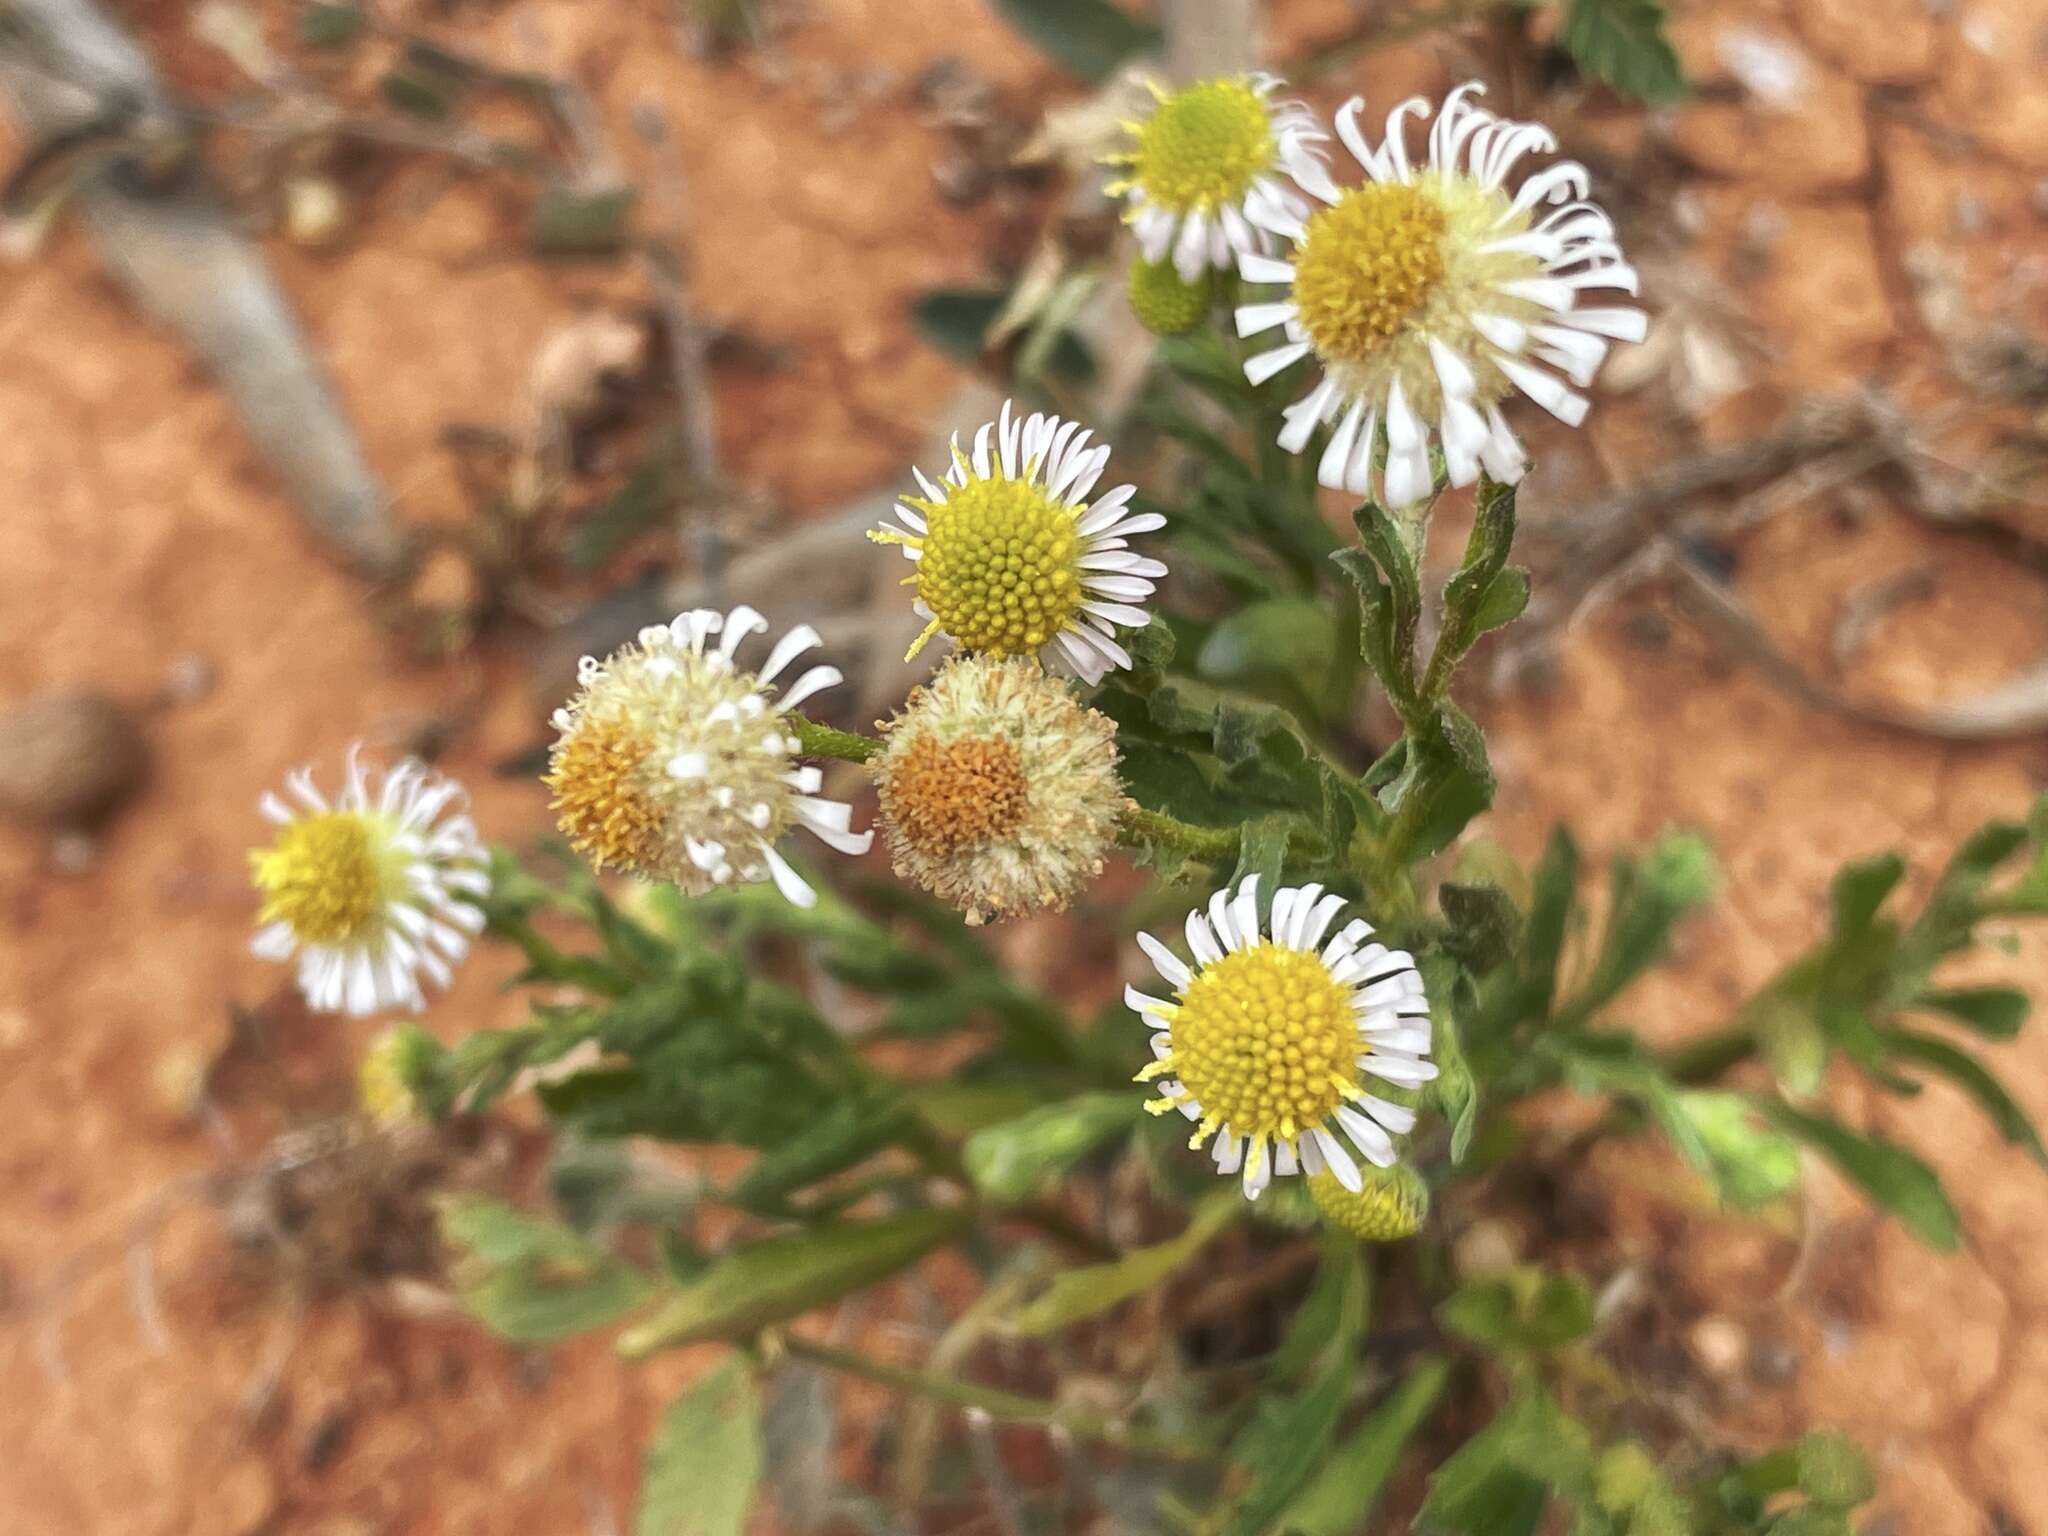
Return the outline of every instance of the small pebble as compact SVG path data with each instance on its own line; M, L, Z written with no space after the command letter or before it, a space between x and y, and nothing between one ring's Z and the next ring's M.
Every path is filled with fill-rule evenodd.
M1741 1369L1747 1356L1749 1344L1746 1332L1738 1323L1724 1317L1709 1315L1698 1320L1688 1332L1689 1349L1703 1371L1714 1377L1727 1379Z
M146 767L146 749L140 731L124 709L106 696L88 691L41 694L0 716L0 738L8 747L0 756L0 814L51 827L75 827L90 823L114 809L140 786Z

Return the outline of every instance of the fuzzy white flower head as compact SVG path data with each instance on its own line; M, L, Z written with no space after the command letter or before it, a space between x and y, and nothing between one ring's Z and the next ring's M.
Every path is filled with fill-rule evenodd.
M1315 155L1326 137L1310 110L1298 101L1272 99L1283 82L1268 73L1215 77L1169 93L1147 81L1157 103L1145 120L1124 124L1133 141L1129 149L1104 160L1126 171L1105 190L1127 201L1126 218L1148 263L1170 259L1183 280L1193 284L1208 268L1231 270L1241 253L1267 253L1273 242L1248 214L1262 202L1286 201L1283 176L1293 154Z
M884 728L885 746L870 763L880 793L881 819L897 873L963 910L969 924L1036 910L1063 910L1082 881L1099 874L1126 800L1116 773L1115 727L1107 717L1078 703L1070 684L1050 676L1030 658L955 656L927 684L913 691L904 710Z
M1337 135L1366 173L1364 184L1340 188L1312 155L1294 154L1288 164L1296 184L1320 205L1304 217L1278 200L1258 206L1255 221L1293 244L1285 260L1254 253L1240 257L1240 273L1249 282L1287 285L1284 298L1242 306L1235 317L1241 336L1284 327L1285 343L1248 361L1246 375L1260 383L1312 355L1323 375L1311 392L1287 409L1279 444L1298 454L1319 426L1335 421L1317 472L1322 485L1370 497L1379 433L1385 436L1384 500L1396 508L1419 500L1431 490L1430 440L1440 437L1451 485L1471 484L1482 468L1498 482L1518 481L1528 461L1500 406L1519 391L1571 426L1583 421L1589 401L1573 389L1590 386L1613 340L1641 341L1646 317L1633 306L1579 307L1586 290L1638 291L1637 271L1622 258L1610 217L1585 199L1589 175L1577 162L1555 162L1511 186L1510 175L1524 155L1557 148L1547 128L1497 117L1469 100L1484 89L1474 81L1451 91L1429 132L1427 162L1410 163L1405 118L1427 118L1430 104L1414 97L1393 109L1380 147L1370 147L1358 125L1363 98L1355 98L1337 115Z
M821 643L816 630L803 624L781 637L759 671L746 671L734 661L740 643L769 627L758 611L742 605L725 614L706 609L687 611L667 626L652 626L603 662L583 658L578 695L552 718L559 735L543 780L552 789L562 833L599 869L612 865L642 878L670 881L692 895L730 882L770 880L796 906L811 906L816 894L775 847L785 833L799 825L838 851L860 855L871 845L872 832L850 833L850 806L818 797L820 770L794 762L800 741L782 715L843 678L837 667L813 665L778 697L772 684L795 658Z
M1192 967L1148 933L1136 940L1175 994L1170 1002L1127 987L1126 1001L1154 1030L1153 1062L1137 1075L1140 1081L1162 1080L1162 1097L1145 1106L1155 1114L1175 1110L1197 1123L1191 1148L1214 1136L1213 1156L1219 1173L1241 1176L1246 1197L1256 1198L1275 1175L1332 1173L1347 1190L1362 1188L1354 1150L1375 1166L1393 1166L1397 1153L1391 1137L1413 1129L1413 1111L1365 1091L1366 1074L1409 1088L1435 1078L1428 1002L1411 954L1369 942L1372 925L1355 919L1323 941L1346 902L1315 884L1277 889L1263 930L1254 875L1190 913L1184 926Z
M953 441L953 466L937 484L913 468L923 496L901 498L893 510L902 527L886 523L868 537L899 546L918 569L905 583L915 588L917 613L931 621L908 652L913 657L933 635L943 633L963 649L1003 657L1035 655L1047 666L1096 685L1114 667L1129 668L1132 659L1115 638L1117 626L1144 627L1149 617L1136 603L1151 595L1166 566L1129 550L1129 536L1163 527L1163 515L1127 511L1135 487L1125 484L1089 500L1109 461L1109 446L1090 446L1091 432L1041 412L1019 421L1006 401L997 422L980 427L970 456Z
M315 785L309 767L288 774L286 795L264 794L261 811L279 829L271 846L250 853L252 877L263 898L253 952L267 960L297 960L298 984L310 1009L356 1015L426 1006L419 976L445 987L485 919L478 903L490 892L486 854L471 818L459 812L465 794L459 784L409 759L387 773L363 766L358 750L350 749L344 786L331 802Z

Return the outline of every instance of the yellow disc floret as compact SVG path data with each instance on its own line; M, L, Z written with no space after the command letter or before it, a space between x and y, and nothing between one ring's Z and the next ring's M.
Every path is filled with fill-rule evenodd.
M1029 474L1015 479L999 474L953 488L944 502L909 501L928 517L928 530L917 543L922 552L914 582L917 595L933 614L933 628L952 637L961 648L1006 657L1037 653L1068 623L1083 600L1076 525L1081 508L1057 502Z
M1327 362L1361 363L1397 334L1408 317L1425 304L1444 271L1442 239L1445 228L1444 208L1429 192L1410 184L1368 183L1347 191L1338 202L1310 216L1294 262L1296 272L1292 296L1302 324L1318 355Z
M303 818L281 828L271 848L251 852L252 878L264 897L260 922L284 922L301 943L326 946L364 944L383 934L386 905L393 896L393 865L387 855L385 830L371 816L351 811L332 811Z
M1202 968L1187 984L1173 1019L1170 1064L1193 1101L1202 1107L1206 1129L1227 1123L1234 1134L1290 1140L1303 1130L1321 1125L1355 1088L1359 1038L1349 992L1330 977L1317 954L1274 944L1259 944L1227 954Z
M1361 1188L1354 1193L1333 1174L1326 1172L1309 1176L1308 1187L1313 1204L1329 1223L1364 1240L1386 1242L1407 1238L1418 1232L1429 1207L1429 1191L1419 1176L1409 1167L1398 1165L1385 1169L1370 1167L1361 1170Z
M1274 163L1275 143L1268 107L1256 90L1241 78L1222 78L1201 82L1163 97L1154 112L1137 130L1132 179L1149 202L1176 213L1203 211L1241 200L1255 178Z

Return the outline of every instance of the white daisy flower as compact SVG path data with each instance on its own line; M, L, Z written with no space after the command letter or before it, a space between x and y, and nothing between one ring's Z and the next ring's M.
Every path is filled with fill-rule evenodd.
M1385 503L1405 507L1431 491L1430 439L1440 436L1451 485L1470 484L1482 469L1502 483L1520 479L1527 457L1500 409L1510 394L1523 393L1570 425L1583 421L1589 401L1571 387L1589 387L1613 340L1641 341L1646 317L1635 307L1579 307L1586 289L1637 293L1637 271L1622 258L1610 217L1586 200L1588 172L1576 162L1555 162L1511 187L1509 176L1524 155L1557 148L1542 126L1499 118L1469 101L1484 88L1473 81L1451 91L1429 132L1427 164L1409 162L1404 119L1430 112L1422 97L1403 102L1391 112L1380 148L1369 146L1357 122L1363 98L1350 101L1336 119L1337 134L1368 176L1363 184L1341 189L1314 157L1298 153L1288 160L1295 182L1321 205L1304 217L1278 201L1259 204L1254 221L1293 244L1286 260L1249 252L1238 263L1247 282L1287 285L1284 298L1239 307L1236 327L1246 337L1284 326L1285 343L1248 361L1246 375L1259 383L1311 355L1323 372L1313 390L1286 410L1280 445L1298 454L1319 426L1335 421L1317 476L1324 486L1370 497L1377 437L1385 429Z
M782 716L843 677L835 666L812 665L778 696L772 685L792 661L821 642L807 623L783 635L758 671L746 671L733 659L741 642L769 626L755 609L742 605L724 614L704 608L683 613L667 626L652 626L603 662L583 658L578 695L552 718L559 733L545 776L564 836L600 870L610 865L646 879L668 880L692 895L732 882L772 880L785 897L800 908L814 904L816 893L775 847L786 833L799 826L840 852L858 855L870 848L873 832L851 833L849 805L819 797L821 770L795 762L800 740Z
M1134 141L1128 150L1106 158L1105 163L1125 167L1127 173L1107 186L1108 195L1127 200L1126 217L1147 262L1171 260L1180 277L1192 284L1209 269L1231 270L1240 254L1268 252L1272 243L1250 212L1263 203L1293 203L1283 179L1294 155L1314 156L1326 137L1309 108L1297 101L1272 99L1283 82L1268 73L1214 77L1169 93L1147 81L1158 103L1144 121L1123 124Z
M1323 941L1346 902L1315 884L1276 890L1268 926L1262 931L1254 876L1188 914L1184 933L1195 963L1189 966L1149 933L1137 934L1139 945L1174 993L1171 1002L1127 987L1125 1002L1158 1031L1151 1038L1154 1060L1136 1080L1162 1079L1162 1097L1145 1105L1154 1114L1175 1110L1198 1124L1189 1146L1197 1148L1214 1135L1213 1157L1220 1174L1241 1176L1246 1197L1257 1198L1274 1175L1331 1173L1348 1191L1362 1188L1355 1152L1376 1167L1392 1167L1398 1155L1392 1138L1414 1128L1414 1111L1366 1091L1365 1075L1410 1088L1434 1078L1429 1007L1412 955L1370 942L1371 924L1355 919Z
M1144 627L1149 617L1137 603L1151 595L1166 566L1129 551L1129 537L1164 526L1164 516L1127 510L1135 488L1127 483L1089 500L1109 460L1109 446L1090 446L1091 433L1074 422L1036 412L1019 422L1006 401L998 420L977 431L971 456L952 443L953 466L937 484L913 468L923 496L901 498L893 510L902 527L886 523L868 536L876 542L899 545L918 569L904 584L915 587L915 611L930 621L908 652L913 657L933 635L943 633L963 649L1004 657L1036 654L1044 665L1094 684L1132 659L1115 638L1117 626Z
M331 802L315 785L309 767L287 775L285 796L266 792L260 810L279 829L271 846L250 852L253 881L264 898L252 952L268 960L297 960L298 984L310 1009L359 1015L399 1008L424 1009L420 975L444 987L485 921L479 902L490 893L487 857L470 816L458 813L465 796L460 784L410 759L386 774L366 767L352 747L343 788Z

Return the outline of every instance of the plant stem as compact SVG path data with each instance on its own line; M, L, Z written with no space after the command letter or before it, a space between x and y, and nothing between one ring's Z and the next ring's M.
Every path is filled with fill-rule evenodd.
M792 1357L923 1397L980 1412L1003 1422L1036 1424L1131 1451L1188 1461L1209 1460L1215 1453L1209 1445L1193 1439L1162 1434L1063 1407L1059 1404L886 1362L848 1350L786 1334L783 1343Z
M1163 813L1146 810L1133 806L1125 810L1118 821L1118 839L1126 846L1154 844L1169 848L1190 858L1216 863L1236 855L1239 845L1239 831L1234 828L1211 828L1184 822Z
M791 715L784 718L796 733L801 755L859 763L866 761L881 750L882 743L875 738L822 725L798 715Z
M1686 1085L1697 1085L1717 1080L1733 1067L1756 1054L1758 1043L1754 1029L1737 1024L1698 1038L1670 1052L1665 1058L1664 1067L1673 1080Z

